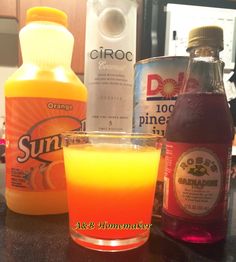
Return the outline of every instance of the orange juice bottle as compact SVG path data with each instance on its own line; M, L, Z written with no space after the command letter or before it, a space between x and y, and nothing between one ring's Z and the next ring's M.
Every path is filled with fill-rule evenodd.
M71 69L71 62L74 39L72 35L67 29L67 17L65 13L59 10L47 7L35 7L27 10L26 25L20 32L20 42L22 51L23 65L5 82L6 112L6 196L7 206L12 210L19 213L35 215L48 214L54 214L67 212L66 188L62 148L60 135L63 131L84 129L87 92L85 87Z

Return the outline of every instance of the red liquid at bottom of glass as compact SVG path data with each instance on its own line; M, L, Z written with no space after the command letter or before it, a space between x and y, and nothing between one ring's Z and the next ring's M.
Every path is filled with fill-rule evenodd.
M192 220L190 221L181 219L177 219L176 217L169 215L163 212L162 217L162 230L173 238L192 243L214 243L224 239L226 237L227 227L227 221L221 218L221 219L212 220L205 222L200 222L196 218L196 221Z

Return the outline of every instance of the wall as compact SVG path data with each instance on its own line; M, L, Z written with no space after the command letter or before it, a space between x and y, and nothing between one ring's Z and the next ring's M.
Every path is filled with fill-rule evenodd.
M2 125L2 116L5 116L5 109L4 88L4 84L5 82L12 73L17 69L18 59L18 22L14 19L5 18L1 18L0 21L0 129Z
M12 67L0 66L0 117L5 116L5 109L4 92L4 84L5 82L12 73L16 71L17 67ZM1 128L1 124L0 122L0 126ZM1 118L0 120L1 122Z
M8 66L17 65L18 63L18 35L14 34L10 34L0 33L0 65L3 66Z

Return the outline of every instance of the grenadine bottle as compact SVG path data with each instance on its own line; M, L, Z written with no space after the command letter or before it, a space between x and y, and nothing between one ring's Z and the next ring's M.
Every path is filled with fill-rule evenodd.
M223 48L223 30L215 26L207 26L194 29L190 31L187 51L191 54L183 87L177 99L174 110L168 122L166 133L166 160L164 180L164 193L162 223L162 230L173 237L187 242L198 243L212 243L225 238L227 231L227 207L229 183L229 173L231 157L231 147L234 134L232 121L223 85L223 63L219 58L219 53Z

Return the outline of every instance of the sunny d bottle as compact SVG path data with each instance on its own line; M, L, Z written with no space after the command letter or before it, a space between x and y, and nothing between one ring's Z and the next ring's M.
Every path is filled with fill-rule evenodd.
M117 0L87 0L87 6L86 29L85 66L84 80L85 84L88 89L88 101L86 125L86 130L105 131L126 131L131 132L132 128L133 89L134 70L134 66L136 59L136 27L137 5L136 1L132 0L121 1Z
M65 13L56 9L45 7L35 7L27 10L26 25L20 32L20 41L22 52L23 64L7 81L5 85L6 107L6 196L7 206L13 211L25 214L54 214L67 212L66 188L62 147L60 134L65 131L72 130L80 130L84 127L87 92L84 86L70 68L74 41L72 34L67 29L67 17Z
M194 29L190 32L187 51L191 54L186 76L185 83L177 99L174 110L167 125L166 137L167 141L166 146L166 151L164 185L164 197L163 206L162 227L165 232L175 238L194 243L210 243L218 241L226 237L227 224L227 204L232 140L234 135L231 117L224 89L222 75L223 64L219 58L219 53L223 48L223 32L221 28L214 26L207 26Z

